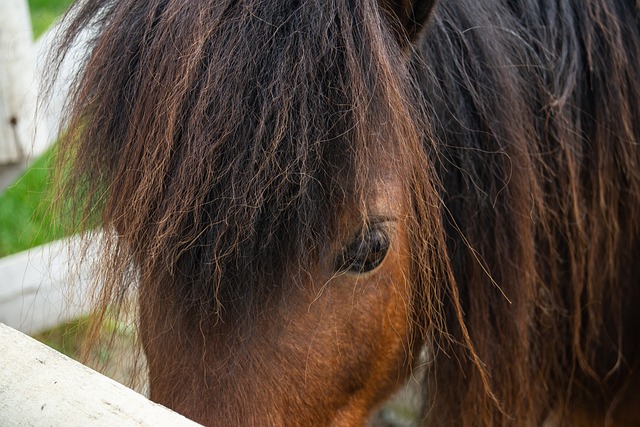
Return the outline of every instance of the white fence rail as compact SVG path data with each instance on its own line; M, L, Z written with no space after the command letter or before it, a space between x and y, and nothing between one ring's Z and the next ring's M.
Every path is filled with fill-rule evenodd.
M152 402L141 395L13 329L0 323L0 425L5 427L76 426L108 427L117 426L161 426L194 427L198 424L158 404Z
M5 257L0 259L0 322L27 334L34 334L88 313L90 297L89 286L92 282L91 255L72 240L63 240ZM84 254L85 263L78 264L78 258ZM96 233L96 241L100 235Z

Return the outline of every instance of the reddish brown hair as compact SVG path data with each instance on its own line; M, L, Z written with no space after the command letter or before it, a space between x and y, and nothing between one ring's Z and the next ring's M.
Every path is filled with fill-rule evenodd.
M178 300L195 331L220 321L255 322L265 301L282 296L282 278L288 270L306 271L316 260L318 249L330 243L343 206L362 206L370 170L385 153L395 158L413 202L410 224L416 298L410 316L433 359L426 376L425 417L435 425L539 425L550 413L576 401L611 411L638 363L638 296L640 245L640 121L638 117L640 38L638 5L630 0L579 2L569 0L504 2L442 1L425 24L433 3L332 0L327 2L128 0L89 0L74 9L58 56L62 58L83 27L97 31L72 98L66 136L59 145L61 166L72 171L63 188L87 218L97 213L111 237L106 241L101 308L117 301L134 278Z

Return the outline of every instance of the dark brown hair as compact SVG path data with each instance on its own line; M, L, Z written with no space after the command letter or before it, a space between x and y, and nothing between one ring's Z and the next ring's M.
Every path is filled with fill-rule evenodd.
M394 7L373 0L281 1L86 0L72 9L58 58L62 59L82 29L91 28L95 35L73 93L65 135L59 146L63 193L77 203L71 212L81 212L81 223L102 223L106 227L100 308L118 301L133 282L163 289L182 306L197 327L229 319L252 323L265 301L282 296L282 276L289 270L306 271L316 261L319 248L330 244L342 208L362 205L370 172L385 154L395 160L413 200L410 228L417 300L411 314L434 361L427 367L425 417L435 425L538 425L553 411L575 401L613 408L638 360L637 314L640 248L640 117L640 29L637 4L630 0L480 2L468 0L442 1L426 26L427 9L404 20Z
M458 347L436 359L429 394L435 399L429 413L438 425L540 425L552 410L577 404L614 411L616 398L638 365L638 296L640 243L639 109L640 24L638 6L632 1L554 2L521 1L504 4L463 1L441 2L428 31L416 49L424 71L418 71L439 146L439 174L443 183L449 253L473 347L491 377L490 384L506 412L498 415L473 365L466 362L469 349ZM448 332L460 337L458 324L449 322Z

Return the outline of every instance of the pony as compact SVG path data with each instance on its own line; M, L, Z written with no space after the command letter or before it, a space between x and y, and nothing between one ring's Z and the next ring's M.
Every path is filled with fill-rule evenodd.
M423 369L421 423L438 426L629 425L640 422L637 404L640 355L640 7L635 0L288 0L84 0L70 9L56 58L60 63L82 31L90 34L88 49L72 91L58 149L61 189L75 225L104 227L98 312L117 306L133 288L137 293L139 339L148 363L150 398L206 425L362 425L387 397Z

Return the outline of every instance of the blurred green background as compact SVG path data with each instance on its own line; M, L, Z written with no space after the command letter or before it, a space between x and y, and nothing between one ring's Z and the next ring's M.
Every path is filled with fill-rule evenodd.
M0 188L0 257L28 249L62 237L62 229L55 218L52 206L51 174L54 161L54 149L50 148L45 154L29 162L29 167L17 177L15 181L6 188ZM88 333L91 316L85 316L78 319L66 322L50 330L38 333L34 337L48 345L72 357L79 357L80 348ZM28 0L34 36L36 40L64 13L73 0ZM96 348L92 350L86 362L95 368L105 365L112 352L106 345L96 343ZM130 330L111 320L105 329L105 336L126 337L125 345L132 348ZM112 374L111 377L123 380ZM114 329L116 326L123 330Z
M50 26L57 17L63 14L67 7L71 4L72 0L28 0L34 34L36 40Z
M56 222L52 212L49 191L50 166L52 162L52 149L31 163L29 168L12 184L7 189L0 189L0 257L36 246L61 237L60 227L56 226ZM63 14L67 7L71 4L72 0L28 0L35 38L41 36L57 17Z

